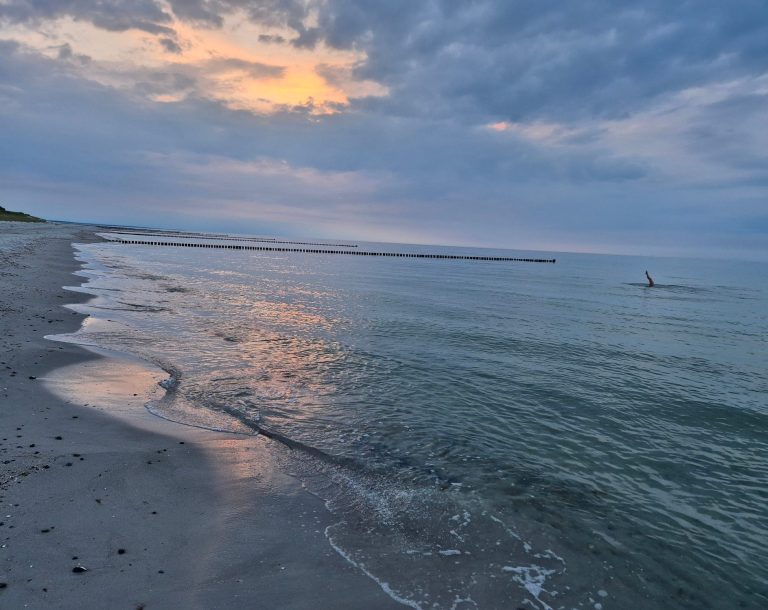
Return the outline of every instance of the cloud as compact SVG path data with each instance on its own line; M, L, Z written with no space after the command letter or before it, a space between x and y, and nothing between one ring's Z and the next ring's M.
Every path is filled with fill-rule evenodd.
M627 118L601 124L599 133L595 137L607 148L633 150L638 157L656 165L659 178L683 188L735 189L752 184L768 184L768 92L768 74L757 77L747 77L682 91L666 98Z
M198 24L209 27L221 27L223 23L223 18L219 11L226 6L227 2L213 2L206 0L170 0L169 3L175 16L181 20Z
M170 38L161 38L157 41L166 52L174 54L178 54L182 53L182 48L177 42Z
M280 35L276 35L260 34L258 37L259 42L270 44L284 44L287 42L286 38Z
M293 39L281 33L258 35L261 43L289 43L298 48L311 49L322 43L332 48L364 50L365 58L355 69L357 79L378 82L391 94L361 101L366 111L402 115L455 118L480 124L498 122L567 121L589 117L615 119L637 111L653 101L682 90L733 77L768 71L768 27L760 5L748 0L738 0L727 5L712 1L678 6L659 1L646 2L640 9L635 3L595 0L563 6L527 0L513 3L485 0L464 4L441 0L417 3L404 0L267 0L256 3L246 0L113 0L109 3L92 0L10 0L0 7L0 17L12 22L37 21L66 15L111 30L138 29L163 36L161 43L170 52L178 52L178 44L170 36L174 19L220 29L229 15L243 15L259 26L294 32Z
M24 24L35 25L47 20L69 17L76 21L86 21L106 30L113 31L139 30L152 34L169 34L173 32L168 26L172 20L172 15L164 9L163 4L154 0L111 0L107 2L100 0L7 0L0 7L0 22L4 21L13 24Z
M242 73L253 79L278 78L282 77L285 73L285 68L281 66L271 65L259 62L245 60L237 58L214 58L203 63L204 69L211 70L217 72L232 71Z
M74 53L72 46L68 43L63 43L63 44L50 47L58 50L58 58L62 60L74 61L84 65L89 63L92 58L85 54Z
M113 31L136 29L163 37L160 43L170 52L179 52L173 36L174 20L212 28L222 28L229 16L241 15L260 26L282 31L258 36L263 43L289 43L297 48L312 49L321 43L336 49L355 49L366 53L356 72L359 79L375 81L389 89L391 96L369 100L368 110L397 114L457 117L477 123L566 120L587 117L616 118L638 110L651 101L680 90L739 75L767 71L768 29L761 5L750 0L740 0L727 4L711 1L679 5L658 1L645 2L641 7L625 1L590 0L573 5L545 4L531 0L512 3L486 0L463 4L442 0L424 2L361 0L167 0L8 0L0 6L0 20L12 23L36 23L65 16Z
M181 99L196 90L198 86L198 81L194 75L181 71L174 71L172 67L168 70L148 70L136 75L136 79L132 89L141 96L152 98L164 97L168 99Z
M467 4L435 1L425 3L327 0L317 11L322 40L337 48L361 48L368 58L358 69L359 76L380 82L391 88L392 95L371 105L379 111L412 115L455 116L480 122L550 120L569 120L586 117L616 118L638 110L654 99L690 87L768 69L768 26L760 6L748 0L726 5L712 1L681 6L649 1L639 8L634 3L591 1L568 5L484 0Z
M226 17L241 13L254 22L268 27L287 28L294 31L297 35L292 42L295 46L311 48L321 36L317 28L306 26L306 20L322 5L314 0L262 0L255 2L248 0L38 0L5 0L0 6L0 22L35 26L46 21L68 17L75 21L86 22L109 31L126 31L132 29L167 37L174 35L173 24L175 20L194 25L212 28L222 28Z
M0 149L2 186L41 205L55 206L56 193L72 193L68 200L95 212L110 193L139 215L149 215L153 205L196 215L212 200L235 219L264 217L283 231L298 226L326 231L341 225L350 237L417 235L429 240L514 245L599 243L616 248L644 247L706 249L707 243L764 249L767 241L765 203L768 184L768 25L760 4L749 1L683 3L592 0L574 4L489 0L471 2L379 0L7 0L0 4L0 20L11 34L30 44L29 28L41 30L36 49L14 42L0 42ZM93 24L100 32L127 32L120 39L140 40L147 50L138 58L126 52L105 58L57 25L64 19ZM208 47L202 41L217 40L221 49Z
M48 132L54 124L60 146L68 146L69 136L83 144L83 166L92 167L129 151L168 150L192 151L243 160L255 157L281 159L294 166L313 168L321 172L360 172L373 175L402 176L397 180L383 181L378 194L383 198L402 195L405 188L409 198L445 196L468 176L479 183L511 180L530 182L549 180L553 172L563 179L627 180L627 161L614 161L607 155L586 159L569 151L548 155L531 147L521 139L511 140L460 126L382 118L375 121L359 115L331 117L319 122L306 122L305 113L291 108L270 117L255 117L232 111L196 95L198 75L205 70L224 69L245 70L267 78L280 72L271 67L217 58L195 72L180 64L165 70L148 70L134 76L145 95L171 95L187 91L193 96L171 107L138 106L115 90L58 69L55 62L10 43L1 64L4 84L16 84L15 103L27 109L17 117L15 131L25 128L31 133ZM59 111L38 103L49 95L49 86L56 89L58 102L70 114L67 122L58 122ZM188 132L179 129L187 123L196 127ZM360 144L366 142L377 142L375 147Z
M112 66L112 71L104 78L114 84L148 99L163 102L177 102L188 97L192 98L217 100L233 107L238 106L243 102L242 90L252 83L281 79L285 73L285 67L228 57L217 57L193 63L171 63L156 67L127 67L123 70L117 71ZM269 100L264 100L264 106L270 106Z

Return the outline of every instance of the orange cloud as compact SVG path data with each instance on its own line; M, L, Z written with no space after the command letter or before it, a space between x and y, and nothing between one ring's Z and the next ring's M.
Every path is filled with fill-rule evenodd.
M50 21L41 29L31 29L21 26L14 26L13 37L53 58L57 57L59 46L66 43L77 53L92 58L89 67L79 67L85 76L107 85L132 91L156 102L177 102L190 93L224 103L229 107L259 113L270 113L290 107L302 107L310 114L328 114L337 112L357 96L387 94L386 89L374 82L354 80L351 68L363 58L359 52L329 49L322 44L313 49L297 49L290 44L291 32L265 29L237 16L229 16L218 30L176 21L167 25L175 34L152 35L136 30L113 32L67 18ZM142 85L149 74L180 73L195 84L178 90L156 90ZM324 76L330 69L337 76L329 79Z

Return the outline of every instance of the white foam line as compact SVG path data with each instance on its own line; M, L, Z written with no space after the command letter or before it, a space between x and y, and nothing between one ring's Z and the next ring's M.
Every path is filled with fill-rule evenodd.
M395 601L416 610L422 610L421 605L414 601L401 596L392 589L387 582L381 580L365 568L363 564L357 562L334 542L331 537L329 531L332 528L345 523L343 520L337 523L327 526L324 531L327 539L332 548L349 563L354 567L358 569L379 585L384 592Z
M502 527L507 533L509 535L518 540L522 540L519 534L513 530L508 526L502 520L498 518L493 515L486 513L489 518L495 522L502 526Z
M540 598L542 592L547 593L543 586L546 581L547 577L553 574L555 570L547 570L538 566L532 565L530 566L521 566L517 567L511 566L504 566L501 571L514 573L513 580L519 583L542 605L545 610L554 610Z
M471 596L464 598L459 597L461 596L456 595L453 603L450 610L457 610L459 604L466 603L471 603L475 608L479 608L478 607L477 603L473 600Z
M546 582L548 577L557 573L556 570L545 569L540 566L532 565L519 567L509 566L502 567L502 572L510 572L514 574L513 579L525 588L545 610L554 610L545 601L540 598L541 593L547 593L543 586ZM488 513L489 518L503 527L510 536L522 542L526 553L540 559L557 559L562 565L564 574L566 570L566 561L549 548L542 553L530 553L534 548L516 532L500 519Z

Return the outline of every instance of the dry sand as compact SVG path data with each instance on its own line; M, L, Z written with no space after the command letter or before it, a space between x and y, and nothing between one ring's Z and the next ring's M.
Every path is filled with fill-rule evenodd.
M329 547L323 529L334 520L321 501L303 490L278 464L278 448L266 439L222 434L185 427L152 416L142 407L163 374L138 361L102 357L76 346L45 340L44 335L73 332L83 318L61 306L88 298L61 288L80 283L71 273L77 269L71 242L95 239L92 229L69 225L0 224L0 608L112 609L165 608L374 609L403 608Z

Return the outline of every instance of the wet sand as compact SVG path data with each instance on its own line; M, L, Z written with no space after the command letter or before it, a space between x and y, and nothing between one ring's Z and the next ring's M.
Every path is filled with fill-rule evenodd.
M79 284L71 242L95 239L92 229L69 225L27 225L0 222L0 511L0 608L296 608L403 608L332 549L323 532L334 520L321 501L308 493L279 465L285 449L264 438L228 435L186 427L154 417L142 405L157 392L162 372L140 362L86 351L78 346L45 340L45 335L73 332L83 319L62 305L82 301L88 296L63 290L62 286Z

